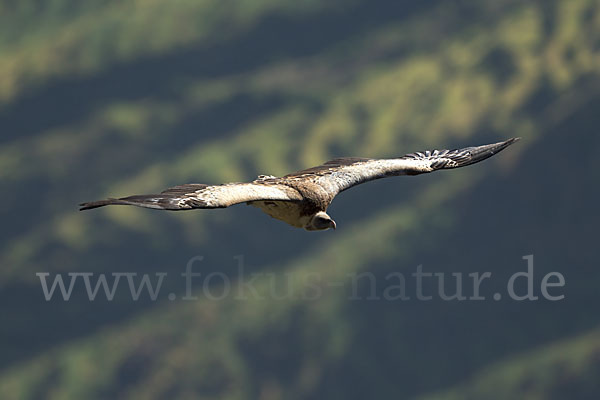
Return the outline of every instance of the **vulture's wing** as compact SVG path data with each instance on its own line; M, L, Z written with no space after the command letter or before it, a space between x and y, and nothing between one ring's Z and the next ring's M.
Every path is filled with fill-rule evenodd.
M273 180L266 180L265 182L257 181L250 183L233 183L221 185L188 184L172 187L158 194L136 195L115 199L111 198L104 200L82 203L80 210L85 210L110 205L130 205L163 210L185 210L199 208L222 208L249 201L265 200L282 201L301 201L302 197L299 192L288 186L277 183Z
M520 138L513 138L506 141L487 145L451 150L439 150L411 153L399 158L391 159L345 158L334 159L322 165L304 170L285 176L284 179L296 179L309 178L320 185L326 190L333 195L359 184L377 179L393 176L406 175L414 175L436 171L436 170L457 168L473 164L488 158L499 152L518 140Z

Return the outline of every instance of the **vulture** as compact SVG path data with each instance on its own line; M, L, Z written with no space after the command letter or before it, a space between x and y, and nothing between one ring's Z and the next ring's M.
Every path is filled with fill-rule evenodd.
M338 158L328 161L321 165L299 171L280 177L268 175L260 175L256 180L246 183L230 183L214 185L193 183L176 186L165 190L158 194L135 195L82 203L80 210L86 210L111 205L130 205L161 210L185 210L223 208L242 203L257 207L270 216L296 227L311 231L325 230L336 227L335 221L325 212L337 194L356 185L382 178L406 175L416 175L441 170L458 168L479 162L490 157L508 147L521 138L512 138L505 141L492 144L449 150L437 150L411 153L398 158L382 159L350 157Z

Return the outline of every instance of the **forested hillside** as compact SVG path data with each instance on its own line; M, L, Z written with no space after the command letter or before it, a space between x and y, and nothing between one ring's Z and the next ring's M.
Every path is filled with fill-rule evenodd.
M384 399L591 399L600 395L600 339L598 239L600 88L600 3L592 0L326 1L0 0L0 316L0 399ZM379 180L342 193L327 211L338 222L336 231L308 232L293 228L242 205L223 210L168 213L131 207L111 207L79 213L78 202L158 191L183 183L215 183L252 180L259 174L281 175L342 156L393 157L420 150L494 143L517 135L523 139L495 157L476 166L428 175ZM426 272L446 274L446 293L456 292L451 274L462 273L466 297L472 295L468 274L490 272L492 276L481 288L485 301L417 300L414 281L406 281L407 300L386 297L394 273L410 277L420 265ZM153 283L165 274L156 300L143 293L134 301L124 276L111 301L101 291L90 301L82 276L66 302L57 292L47 302L40 279L75 273L89 273L94 286L99 274L148 274ZM534 256L534 287L538 300L493 299L515 272L526 271L528 254ZM553 302L540 295L541 280L552 271L564 275L565 286L551 290L565 297ZM183 274L190 263L197 274L190 289ZM438 293L436 280L423 286L427 294Z

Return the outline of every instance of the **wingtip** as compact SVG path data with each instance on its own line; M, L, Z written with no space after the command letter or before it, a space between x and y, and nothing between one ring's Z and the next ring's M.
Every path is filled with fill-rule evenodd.
M77 205L79 206L79 211L82 211L87 210L93 207L90 207L89 203L81 203Z
M502 142L497 143L498 149L498 151L500 151L513 144L521 140L521 137L514 137Z
M118 204L118 200L110 198L104 200L88 202L80 203L79 206L80 207L79 211L81 211L102 207L108 205L114 204Z
M521 140L521 137L514 137L503 141L492 144L489 146L501 146L504 148L517 142Z
M479 147L491 149L494 154L521 140L521 137L514 137L504 141L488 145L481 146Z

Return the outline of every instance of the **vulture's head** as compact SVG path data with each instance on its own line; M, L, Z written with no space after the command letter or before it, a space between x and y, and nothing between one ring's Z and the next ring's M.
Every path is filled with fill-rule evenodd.
M336 229L336 223L329 215L322 211L315 213L304 228L309 231L322 230L326 230L330 228Z

